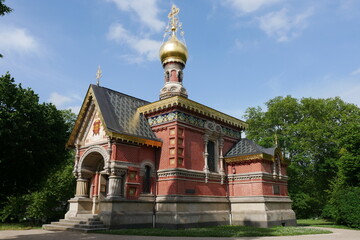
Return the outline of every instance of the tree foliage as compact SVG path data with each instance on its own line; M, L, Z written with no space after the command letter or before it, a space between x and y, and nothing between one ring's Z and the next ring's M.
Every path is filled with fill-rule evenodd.
M331 193L336 190L334 186L341 182L342 186L354 186L359 184L360 176L360 157L359 149L360 109L355 105L346 103L339 98L320 99L306 98L298 99L289 96L285 97L277 97L266 102L267 111L263 111L260 107L247 109L245 116L249 124L249 128L247 132L247 137L254 140L262 146L269 147L274 144L274 135L277 134L279 145L283 150L285 156L292 162L288 168L289 182L289 193L293 201L293 207L299 217L313 217L320 216L323 212L324 207L331 197Z
M2 16L6 14L6 13L10 13L12 10L12 9L4 4L4 1L6 0L0 0L0 16ZM2 58L3 57L0 53L0 58Z
M0 0L0 15L2 16L6 14L6 13L10 13L12 10L12 9L4 4L5 0Z
M26 89L22 88L21 84L17 85L9 73L0 78L0 188L0 209L3 208L1 215L3 220L16 219L22 219L25 215L23 213L27 212L25 216L37 217L35 213L37 208L46 209L40 206L43 199L45 205L60 203L60 198L69 191L73 191L73 179L65 180L71 172L68 166L73 167L70 163L71 154L65 148L65 144L69 134L69 130L73 124L76 116L69 111L58 111L54 105L45 103L40 104L38 96L30 89ZM54 190L60 195L53 194ZM18 208L17 204L24 205ZM40 203L35 207L35 202Z

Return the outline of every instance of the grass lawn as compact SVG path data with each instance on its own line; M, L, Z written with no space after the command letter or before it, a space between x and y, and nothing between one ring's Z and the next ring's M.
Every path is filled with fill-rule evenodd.
M130 235L153 236L168 236L191 237L240 237L275 236L284 236L299 235L316 234L320 234L331 233L331 231L322 230L299 227L283 227L261 228L252 227L236 226L218 226L214 227L194 228L185 229L173 230L157 228L139 229L122 229L118 230L98 231L95 233L100 233L120 235Z
M0 223L0 231L3 230L22 230L37 229L41 228L41 225L35 225L27 223Z
M322 219L298 219L297 222L298 226L306 226L323 227L334 228L347 229L358 230L360 229L352 228L347 226L341 225L336 225L334 221L330 220Z

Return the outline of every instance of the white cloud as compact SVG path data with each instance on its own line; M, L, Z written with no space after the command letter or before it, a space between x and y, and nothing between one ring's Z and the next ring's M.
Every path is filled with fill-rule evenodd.
M359 75L360 73L360 66L359 68L350 73L350 75Z
M242 13L248 13L253 12L267 5L271 5L275 3L282 1L280 0L226 0L225 4L226 3L229 4L237 10L241 12Z
M273 37L279 42L284 42L289 41L295 38L300 35L302 30L306 27L306 19L313 14L313 10L311 7L304 12L300 14L292 16L288 16L288 11L285 7L279 11L269 13L259 18L260 27L268 36Z
M73 99L72 98L67 96L61 95L55 92L51 93L50 96L49 101L53 103L55 106L59 107L66 103L69 103L73 101Z
M123 27L120 23L115 23L110 26L107 36L109 40L112 40L127 45L137 52L137 56L126 55L124 56L128 61L133 62L141 62L144 58L150 61L157 60L158 58L159 49L162 43L158 41L147 38L140 38L134 35Z
M77 95L72 94L74 95L65 96L67 95L62 95L56 92L52 92L49 97L48 101L52 103L59 109L69 109L77 115L81 107L80 105L68 105L71 103L82 101L81 97L80 97Z
M299 97L305 97L326 98L330 98L338 96L346 102L355 104L360 107L360 94L359 96L360 88L360 82L358 77L351 77L347 76L339 77L334 76L331 74L327 74L321 79L307 83L308 84L303 84L292 91L291 95Z
M146 26L152 30L158 32L164 29L164 22L160 21L157 16L159 12L159 8L157 6L157 0L108 0L106 1L115 3L118 8L122 11L126 11L135 12L141 22Z
M39 49L39 44L37 40L29 33L29 31L23 28L11 27L0 25L0 51L11 52L24 53L37 52Z

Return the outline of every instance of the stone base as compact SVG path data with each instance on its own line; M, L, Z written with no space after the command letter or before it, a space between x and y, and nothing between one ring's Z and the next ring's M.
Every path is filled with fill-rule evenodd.
M145 200L137 200L139 201L120 199L107 199L101 202L101 209L100 218L106 226L112 229L123 228L134 228L153 227L153 220L154 198L148 198Z
M75 217L79 214L91 214L92 212L92 206L93 204L92 199L88 198L78 197L74 197L68 201L69 203L69 210L65 215L65 219L69 219L71 217Z
M230 198L232 213L232 225L241 225L261 227L284 226L296 226L296 217L294 212L291 208L292 201L287 197L271 197L255 196L253 197L244 197Z
M194 227L208 226L225 225L229 225L229 203L225 197L200 197L178 196L169 196L165 197L157 197L156 212L156 227L173 228L171 229Z
M269 227L277 225L290 226L296 226L296 221L295 214L291 208L291 200L287 197L266 197L262 196L230 198L230 203L227 197L223 197L160 196L156 198L156 203L153 196L136 201L117 198L102 199L98 204L99 212L98 216L106 227L111 229L122 228L158 227L175 229L182 228L223 225L243 225L261 227ZM92 205L91 199L87 198L74 198L70 200L70 209L65 216L66 219L82 214L91 213Z

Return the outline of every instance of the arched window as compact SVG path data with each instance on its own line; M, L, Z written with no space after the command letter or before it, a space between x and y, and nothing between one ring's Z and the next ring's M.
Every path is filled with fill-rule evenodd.
M215 152L215 143L212 141L208 141L207 144L207 148L208 156L207 161L208 159L208 167L210 172L215 172L216 170Z
M145 172L143 178L143 191L141 192L146 193L150 193L151 185L151 167L146 165L145 168Z

